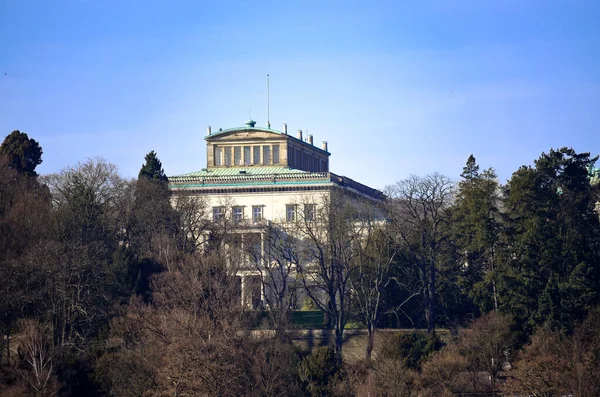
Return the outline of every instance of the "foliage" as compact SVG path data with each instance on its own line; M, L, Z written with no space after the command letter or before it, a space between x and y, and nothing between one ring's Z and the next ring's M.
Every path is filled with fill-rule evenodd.
M433 332L436 325L437 314L436 307L438 300L438 276L445 264L445 254L449 247L447 237L444 231L444 225L448 222L449 210L454 192L454 185L450 179L438 173L434 173L423 177L413 175L387 188L391 201L390 219L402 245L405 257L410 265L414 267L420 284L420 294L427 323L428 332Z
M513 394L529 394L539 396L561 395L596 396L600 394L600 323L600 308L594 308L584 322L577 325L570 336L561 331L551 330L548 325L537 330L529 344L521 352L512 369L507 372L507 381L502 387L503 392Z
M332 386L335 375L340 371L341 367L335 356L334 350L329 347L317 347L311 354L304 358L299 369L300 378L303 382L306 389L312 396L327 396L332 395Z
M10 156L0 155L0 333L0 395L120 396L202 395L227 396L337 395L432 396L470 393L599 396L600 392L600 301L600 221L595 209L599 186L589 184L588 171L597 158L565 148L542 154L533 167L521 167L501 189L492 169L481 171L471 155L455 191L453 182L439 174L408 178L391 188L388 208L375 208L353 197L333 195L310 219L300 214L291 234L274 232L263 241L272 257L253 257L272 264L263 274L269 296L265 299L276 338L267 330L250 333L248 308L241 304L240 266L248 264L232 246L230 218L212 222L207 199L195 196L171 196L157 153L149 153L138 180L125 180L115 166L101 159L91 159L53 174L35 178L35 152L28 168L14 165ZM350 319L361 318L372 336L384 315L395 315L398 322L415 328L426 324L431 334L416 332L395 335L373 362L345 363L340 360L344 328ZM335 329L335 348L319 347L303 358L288 341L290 326L319 323ZM443 347L433 331L439 324L466 325ZM320 312L291 312L304 293ZM24 133L22 160L31 141ZM306 282L318 272L317 284Z
M26 133L15 130L7 136L0 146L0 155L8 157L8 167L15 169L18 172L30 176L37 176L35 169L38 165L42 163L42 156L43 152L41 147L37 141L29 137Z
M375 383L376 395L390 397L394 396L401 397L409 397L417 395L416 384L415 386L416 375L413 371L407 368L403 363L396 359L386 358L382 357L375 362Z
M496 391L498 378L504 364L510 361L513 357L516 344L515 335L513 331L513 322L512 317L492 311L473 322L470 327L459 332L459 338L456 344L456 348L459 354L466 359L465 371L470 374L472 387L476 389L481 380L480 374L485 374L486 379L489 379L490 388Z
M276 396L301 395L301 382L299 376L299 367L301 362L298 352L291 343L283 341L279 338L273 339L265 339L257 342L254 348L253 361L253 380L256 387L256 396Z
M161 161L158 159L157 155L154 151L150 151L145 157L145 162L142 166L138 175L138 179L145 179L157 183L165 184L169 181L163 169Z
M529 332L536 326L547 321L554 327L570 330L575 322L583 320L589 309L599 302L600 268L600 226L598 214L595 210L596 188L589 183L588 168L597 160L586 153L577 153L572 149L563 148L545 153L535 162L535 167L522 167L514 173L506 189L504 202L506 231L503 235L503 248L500 257L498 284L500 308L514 315L518 322Z
M400 332L395 334L383 348L381 353L384 358L398 360L407 368L415 370L420 370L422 363L426 361L433 353L440 350L445 345L436 334L429 334L421 332L412 332L410 333Z
M450 235L455 245L459 270L458 283L483 314L492 309L498 309L497 299L495 265L501 230L500 217L500 186L496 180L497 176L491 168L480 173L475 158L472 154L468 159L461 175L462 179L458 184L458 189L451 213Z
M431 358L423 364L419 379L419 386L423 391L425 395L451 395L459 393L495 393L498 389L498 379L503 366L513 353L514 343L513 334L511 330L512 324L510 317L491 312L487 315L473 322L469 328L465 328L460 330L457 338L439 351L433 354Z
M382 308L385 304L384 297L385 288L389 283L397 282L392 272L393 266L398 249L398 245L392 228L384 220L386 215L381 213L380 209L369 204L361 211L361 215L354 226L359 229L362 239L356 243L357 254L352 261L352 270L350 278L350 284L353 291L354 310L358 319L366 326L368 334L368 341L366 349L366 360L370 362L375 340L375 328L382 315Z
M335 336L334 347L337 362L341 365L342 361L343 335L345 327L351 315L351 276L354 269L354 260L358 254L362 238L361 229L356 227L355 220L361 217L361 200L348 196L337 190L332 190L330 195L320 196L321 202L316 211L309 216L305 213L299 216L293 227L295 236L288 250L294 254L287 256L295 267L305 292L325 315L328 327L334 329Z

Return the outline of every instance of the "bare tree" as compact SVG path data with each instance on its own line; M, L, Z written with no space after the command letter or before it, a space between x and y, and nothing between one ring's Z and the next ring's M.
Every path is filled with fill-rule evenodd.
M128 210L123 208L129 203L131 184L118 175L116 166L101 159L91 159L84 163L41 178L51 192L53 204L52 213L54 229L53 238L32 246L23 260L29 266L42 272L45 277L40 291L44 298L41 305L48 323L52 325L53 339L56 346L66 346L85 347L100 325L108 319L113 291L120 290L111 286L115 281L110 275L114 251L122 241L125 222L121 222Z
M209 211L208 204L205 198L199 195L185 194L179 194L173 197L173 205L180 218L180 225L182 233L182 240L180 244L183 251L188 252L193 252L199 249L205 241L205 234L209 231L212 224L209 217Z
M24 380L35 396L51 396L56 395L59 389L59 385L56 379L55 370L57 352L52 343L52 334L51 329L35 320L24 320L21 324L23 331L23 337L21 341L20 352L20 358L22 365L17 369L18 375Z
M239 281L235 276L235 269L228 262L223 248L217 251L184 255L169 269L155 277L153 284L153 304L144 304L139 301L134 301L123 316L113 321L111 339L117 341L118 350L106 364L125 365L137 356L140 360L140 364L131 376L136 379L135 390L153 389L150 395L196 395L217 396L246 394L252 387L251 354L243 322L243 308L239 301ZM112 385L124 385L121 372L108 369L107 374ZM132 395L124 392L118 395Z
M515 344L514 336L511 331L513 323L512 317L492 311L484 316L474 321L468 329L460 331L457 345L461 354L467 361L466 369L469 373L469 380L473 388L481 387L481 372L485 372L490 384L492 395L496 396L498 378L503 366L509 359Z
M32 314L33 303L38 296L32 282L30 272L22 264L21 258L31 246L51 235L50 220L51 201L47 189L40 185L37 179L23 174L9 166L9 160L5 155L0 155L0 292L0 303L0 365L10 361L12 332L18 319Z
M392 201L390 214L395 230L410 258L418 271L425 305L425 314L429 333L435 330L437 276L442 264L442 253L444 249L445 239L443 228L448 216L448 209L452 202L454 191L454 183L448 178L438 173L434 173L423 177L413 175L388 187L387 192Z
M377 207L368 206L362 210L357 222L362 233L361 239L356 244L357 254L353 260L350 283L357 309L357 313L366 326L368 334L368 341L366 349L366 360L370 361L374 345L375 333L375 328L381 314L381 307L384 290L389 283L394 281L391 272L392 265L397 252L396 243L389 229L389 225Z
M268 225L262 232L262 244L249 244L248 248L251 261L255 269L260 275L263 293L264 304L277 337L283 338L292 314L295 309L298 289L301 288L301 283L297 276L297 270L299 263L298 240L283 227Z
M41 181L50 189L58 228L61 236L84 244L91 241L113 239L122 225L115 221L119 218L117 202L118 192L124 189L127 182L117 174L117 166L98 157L72 167L65 168L61 172L41 177Z
M298 249L299 253L299 265L297 269L306 293L325 314L329 325L335 331L335 354L337 362L342 363L342 349L344 329L350 315L351 291L350 278L355 257L358 253L357 247L361 244L362 232L360 225L356 221L358 217L358 210L355 198L334 188L330 193L319 198L313 198L318 204L306 203L303 211L298 214L298 220L295 224L296 228L294 232L301 243Z

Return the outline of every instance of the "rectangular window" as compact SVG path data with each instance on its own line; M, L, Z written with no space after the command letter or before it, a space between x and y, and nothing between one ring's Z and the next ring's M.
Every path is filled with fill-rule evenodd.
M264 145L263 148L263 164L271 164L271 155L270 146L268 145Z
M311 221L315 220L316 212L316 205L314 204L305 204L304 207L304 214L305 220L310 221Z
M258 222L263 219L263 206L252 206L252 216L253 222Z
M273 145L273 164L279 164L280 162L280 147L277 143L276 145Z
M242 235L237 233L231 233L226 236L227 243L232 252L231 253L233 257L232 259L236 261L241 261L242 250L243 248L242 239Z
M296 218L297 205L292 204L290 205L286 205L286 221L289 222L293 222L297 219Z
M249 146L244 146L244 164L246 165L250 165L252 164L251 147Z
M255 165L259 165L260 163L260 146L253 146L253 164Z
M231 153L231 147L225 147L224 150L224 165L227 166L231 166L232 162Z
M215 146L214 149L214 165L217 166L221 166L222 164L222 152L223 152L221 147Z
M250 261L254 263L259 263L262 257L262 248L261 235L258 233L249 233L243 235L244 241L244 245L249 255Z
M213 221L216 222L220 221L223 217L224 215L224 211L223 207L213 207Z
M242 163L241 150L241 146L235 146L234 149L234 164L237 165L241 165Z
M237 222L242 221L244 217L243 214L243 207L239 206L234 206L232 212L233 216L233 220Z

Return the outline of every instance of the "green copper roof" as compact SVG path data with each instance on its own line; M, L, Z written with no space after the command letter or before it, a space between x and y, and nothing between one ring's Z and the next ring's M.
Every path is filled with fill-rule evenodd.
M176 190L199 189L221 187L255 187L295 185L317 185L328 186L337 185L349 189L378 200L386 198L380 191L361 184L349 178L328 172L311 172L285 167L235 167L231 168L217 168L169 177L169 187Z
M249 120L244 127L236 127L225 129L221 129L218 131L213 132L209 135L207 135L203 138L206 140L219 135L234 131L246 130L251 131L262 131L271 132L277 134L289 136L293 138L293 136L285 134L283 132L267 127L263 127L249 126L248 123L252 122L256 123L255 121Z
M285 167L236 167L230 168L212 168L209 170L203 170L185 174L169 177L169 179L176 178L203 177L233 176L242 175L248 175L252 176L282 174L288 175L297 174L308 174L307 171Z

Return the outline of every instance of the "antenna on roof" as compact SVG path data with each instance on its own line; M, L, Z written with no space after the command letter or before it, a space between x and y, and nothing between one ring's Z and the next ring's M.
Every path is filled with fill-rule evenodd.
M269 74L267 74L267 127L269 128L271 127L270 120L270 93L269 78Z

